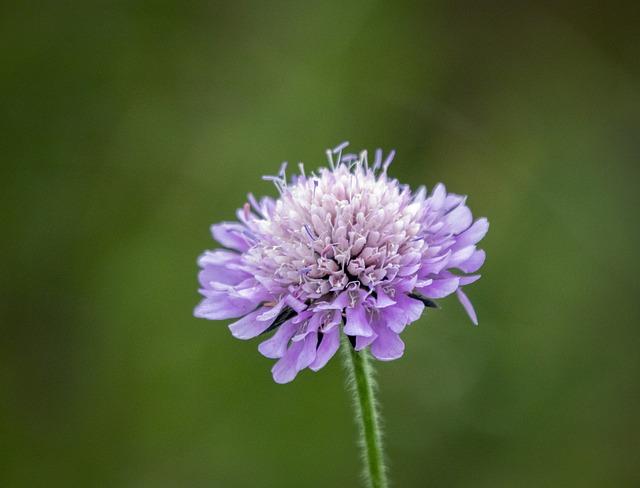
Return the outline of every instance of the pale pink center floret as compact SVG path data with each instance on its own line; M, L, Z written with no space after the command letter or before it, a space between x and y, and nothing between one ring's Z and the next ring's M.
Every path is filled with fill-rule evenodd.
M420 260L424 244L419 235L421 229L422 205L413 201L409 187L400 187L395 180L389 181L385 173L378 176L359 165L352 171L344 164L332 171L323 168L317 177L303 178L286 188L270 216L253 222L260 239L248 252L245 258L255 271L257 279L267 287L280 288L296 295L299 300L315 299L347 289L354 290L361 287L372 289L379 284L392 282L402 268Z

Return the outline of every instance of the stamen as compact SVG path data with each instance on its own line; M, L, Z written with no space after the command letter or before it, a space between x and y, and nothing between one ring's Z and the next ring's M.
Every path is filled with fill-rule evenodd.
M341 162L342 154L343 149L347 147L350 143L348 141L344 141L333 149L333 153L338 155L337 156L337 161L336 165L339 166Z
M395 155L395 150L391 150L384 162L383 167L383 173L387 174L386 173L388 168L392 162L393 159Z
M327 158L330 166L332 170L335 170L335 165L334 163L332 151L329 149L327 149L326 152Z
M284 161L281 165L279 172L279 175L281 179L282 179L286 187L286 169L288 165L288 161Z
M382 149L378 148L375 152L375 161L374 159L373 169L374 173L379 169L382 163L382 156L383 154Z
M343 141L343 142L336 146L333 150L334 153L341 153L343 149L347 147L349 144L349 142L347 141Z
M368 154L367 150L364 150L360 152L358 164L361 166L363 166L366 168L368 168L368 163L367 158Z
M281 195L285 192L286 188L283 184L282 179L277 176L270 176L268 175L261 178L265 181L271 181L276 187L278 191Z
M350 153L344 155L341 160L342 164L348 164L358 159L358 156L355 154Z

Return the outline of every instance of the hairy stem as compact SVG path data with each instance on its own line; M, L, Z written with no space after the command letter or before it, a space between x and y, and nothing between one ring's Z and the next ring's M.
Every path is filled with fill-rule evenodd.
M364 464L364 476L367 482L367 486L371 488L387 488L388 485L385 466L379 419L379 414L375 397L376 384L368 351L364 350L359 352L355 351L347 338L343 336L342 345L342 353L348 376L348 383L353 394L353 400L359 432L359 443L361 447Z

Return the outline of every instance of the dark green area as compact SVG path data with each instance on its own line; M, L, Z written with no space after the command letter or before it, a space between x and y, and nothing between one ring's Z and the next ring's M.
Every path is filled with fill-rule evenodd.
M467 289L480 317L480 328L474 329L454 297L442 301L402 335L408 347L402 360L377 365L391 475L396 487L631 487L640 484L637 455L640 401L640 234L638 230L640 138L640 10L635 2L249 2L6 2L0 9L0 252L0 485L4 487L343 487L356 485L360 469L350 404L338 359L316 374L305 370L291 385L275 385L268 373L272 362L256 352L257 343L234 340L224 324L191 318L197 295L195 258L213 244L207 229L212 222L232 218L248 192L276 193L260 176L277 172L281 160L304 161L309 169L324 164L324 149L348 138L357 149L381 147L399 151L390 173L415 187L443 181L451 191L468 194L471 210L491 221L483 279Z

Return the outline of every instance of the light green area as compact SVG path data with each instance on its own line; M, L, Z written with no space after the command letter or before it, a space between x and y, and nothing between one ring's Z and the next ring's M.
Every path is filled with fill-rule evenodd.
M632 487L640 484L637 456L640 402L639 136L640 120L639 11L634 2L584 4L464 2L73 2L14 2L0 7L0 223L2 227L0 288L0 487L357 487L360 470L355 427L339 357L318 373L305 371L290 385L275 385L268 372L273 362L259 355L256 342L234 340L224 324L194 319L191 312L198 300L195 258L213 244L207 226L216 221L233 219L247 192L276 194L262 175L276 173L282 160L306 162L309 170L324 164L324 149L347 139L358 148L398 149L389 173L414 187L444 182L451 191L467 194L473 214L490 218L483 279L467 288L481 323L474 329L455 298L446 299L403 333L405 356L396 362L376 363L390 471L396 487Z

